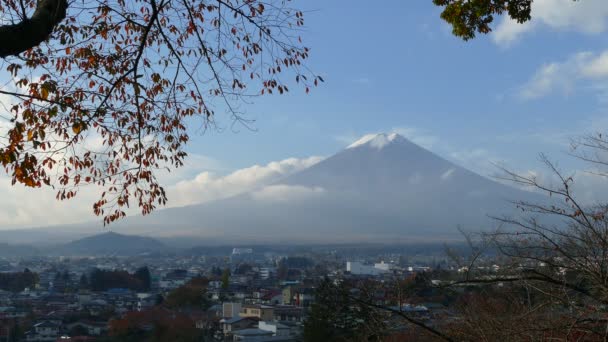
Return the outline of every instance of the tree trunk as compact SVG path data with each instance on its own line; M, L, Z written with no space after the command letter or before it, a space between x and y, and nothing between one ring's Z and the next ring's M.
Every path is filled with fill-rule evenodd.
M37 7L31 18L26 18L18 24L0 26L0 59L13 55L17 55L40 44L48 38L55 27L65 18L68 5L68 0L38 0Z

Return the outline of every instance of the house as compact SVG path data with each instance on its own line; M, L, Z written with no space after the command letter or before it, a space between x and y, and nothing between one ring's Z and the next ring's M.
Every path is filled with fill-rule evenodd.
M273 336L290 336L291 334L291 328L286 325L280 323L274 322L268 322L260 321L258 326L258 330L259 329L273 332Z
M222 317L227 318L238 317L242 307L241 303L223 303L222 313Z
M239 316L244 317L254 317L260 320L265 321L272 321L274 314L274 309L272 306L262 305L245 305L241 308Z
M249 317L235 317L231 318L225 319L220 320L220 324L222 331L225 336L231 335L234 331L256 327L258 323L257 319Z
M260 293L259 299L261 303L273 305L282 304L283 298L283 297L282 293L277 290L271 290L267 291L263 292L265 293Z
M233 341L262 341L266 338L269 338L274 336L273 332L256 328L251 328L247 329L239 330L233 332Z
M61 326L57 323L52 321L43 321L34 325L32 330L26 333L26 341L30 342L52 342L56 341L60 334L60 330Z
M108 331L108 323L103 321L81 320L83 321L78 321L67 325L68 330L72 330L79 327L87 332L88 335L94 336L98 336L105 335Z

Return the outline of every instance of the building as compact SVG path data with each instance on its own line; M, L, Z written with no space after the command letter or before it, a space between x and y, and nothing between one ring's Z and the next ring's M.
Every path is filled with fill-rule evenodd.
M220 320L220 325L222 329L223 334L226 336L233 335L231 334L235 331L252 328L256 328L258 320L254 318L246 317L231 317L233 318L224 319Z
M386 272L388 272L394 269L394 265L390 263L386 263L383 261L379 262L381 263L375 263L374 267L377 269L382 270Z
M271 338L274 336L273 332L267 330L263 330L258 328L250 328L246 329L240 330L233 332L233 341L263 341L267 338Z
M366 265L362 263L358 262L354 262L348 261L346 265L346 271L354 275L364 275L377 276L387 272L384 265L389 265L384 263L378 264L383 268L377 268L376 266Z
M253 261L253 249L251 248L234 248L230 257L230 261L233 263L249 261Z
M26 333L26 341L31 342L52 342L56 341L60 334L60 324L52 321L43 321L34 325L32 330Z
M275 322L270 322L260 321L258 327L259 329L267 331L271 331L273 334L273 336L290 336L291 334L291 329L287 326L283 324Z
M242 307L241 303L223 303L222 308L222 316L225 318L239 317Z
M274 314L274 309L272 306L260 305L246 305L241 308L240 313L240 317L253 317L263 321L269 321L273 320Z

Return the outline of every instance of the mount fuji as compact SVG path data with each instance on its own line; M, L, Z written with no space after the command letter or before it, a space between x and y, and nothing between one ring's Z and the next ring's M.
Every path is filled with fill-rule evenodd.
M246 243L254 242L265 243L327 243L432 241L461 238L457 226L470 230L493 229L496 223L487 216L514 213L514 207L510 201L536 199L535 194L507 186L483 177L444 159L396 134L376 134L365 136L338 153L308 168L273 183L234 197L196 205L160 210L148 216L127 218L113 227L114 231L155 236L181 235L202 238L215 242Z

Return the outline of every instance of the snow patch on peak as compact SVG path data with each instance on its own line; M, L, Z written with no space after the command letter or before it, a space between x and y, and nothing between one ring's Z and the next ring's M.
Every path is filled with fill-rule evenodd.
M357 147L359 146L368 145L379 150L386 146L394 141L405 139L396 133L392 133L388 134L384 133L379 134L368 134L364 136L347 147L348 149Z

